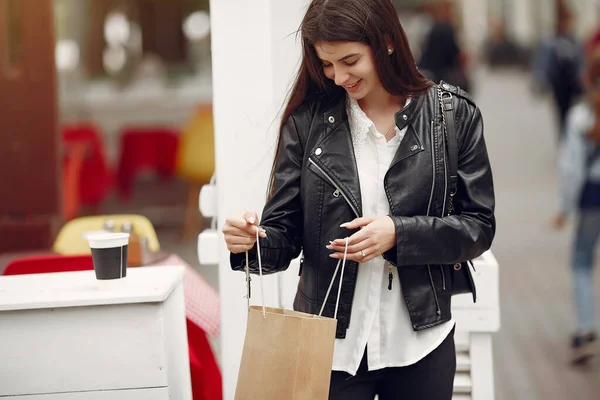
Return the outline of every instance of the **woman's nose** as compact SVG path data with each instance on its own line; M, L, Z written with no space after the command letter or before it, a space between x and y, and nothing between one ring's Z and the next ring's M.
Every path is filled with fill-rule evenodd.
M335 71L334 81L336 85L341 86L348 83L349 78L349 74L345 70L340 68Z

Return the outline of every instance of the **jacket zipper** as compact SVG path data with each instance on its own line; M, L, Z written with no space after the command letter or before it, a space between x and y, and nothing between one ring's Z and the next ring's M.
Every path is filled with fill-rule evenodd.
M444 268L441 264L440 266L440 269L442 277L443 289L444 290L446 290L446 286L445 277Z
M340 193L341 194L351 208L354 213L355 213L356 217L360 217L360 215L358 211L343 191L340 190L340 189L324 170L320 167L309 157L308 160L312 165L320 171L323 176L325 176L332 185L336 189L334 193L334 197L338 197Z
M435 160L434 135L434 122L432 119L431 124L431 139L432 157L433 173L432 177L433 179L431 191L430 198L427 210L427 216L429 216L433 197L434 194L436 177L435 170ZM427 265L428 270L432 289L437 308L437 314L440 315L441 313L441 309L439 303L439 301L432 276L431 269L430 265ZM445 288L445 280L443 277L444 283Z
M331 185L336 189L333 195L336 197L338 197L340 193L355 214L357 218L361 216L360 215L357 209L350 201L344 192L340 190L340 189L324 170L320 167L309 157L308 160L312 165L320 171L323 176L327 178ZM352 290L352 295L350 300L350 304L353 304L354 295L356 290ZM348 319L348 325L350 322L351 314ZM335 196L337 192L338 196Z
M430 265L428 265L428 269L431 285L433 289L434 295L435 300L437 308L437 314L440 315L441 315L441 310L437 294L435 288L431 270Z

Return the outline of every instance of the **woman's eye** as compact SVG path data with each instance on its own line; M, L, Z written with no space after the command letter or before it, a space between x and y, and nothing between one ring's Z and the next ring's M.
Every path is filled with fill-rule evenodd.
M324 68L328 68L332 66L332 64L325 64L324 62L323 67Z
M351 62L346 62L344 63L348 66L352 66L356 64L358 60L355 60Z

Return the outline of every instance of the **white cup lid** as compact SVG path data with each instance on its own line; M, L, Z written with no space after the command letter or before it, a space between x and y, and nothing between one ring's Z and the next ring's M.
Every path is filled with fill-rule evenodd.
M83 239L87 241L88 239L88 237L101 234L110 233L112 233L111 232L104 230L94 230L92 231L87 231L83 233L82 234Z
M122 232L107 232L103 233L99 233L91 234L87 235L87 239L91 248L99 249L120 247L123 246L128 245L130 234Z

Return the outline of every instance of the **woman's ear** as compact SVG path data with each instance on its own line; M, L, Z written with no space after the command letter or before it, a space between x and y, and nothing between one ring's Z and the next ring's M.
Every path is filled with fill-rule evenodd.
M384 37L384 40L386 45L386 49L389 55L391 55L394 51L395 50L393 44L393 43L389 35L387 33Z

